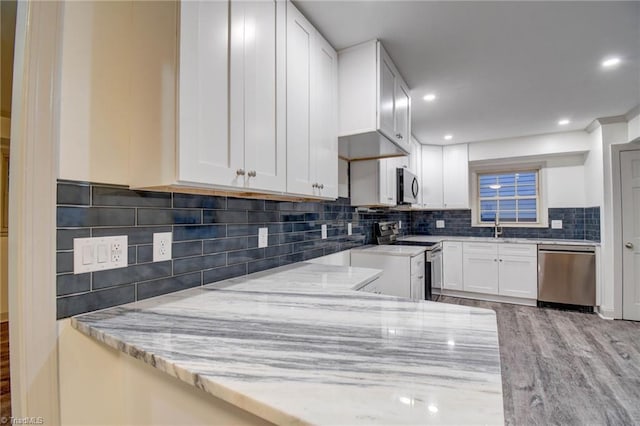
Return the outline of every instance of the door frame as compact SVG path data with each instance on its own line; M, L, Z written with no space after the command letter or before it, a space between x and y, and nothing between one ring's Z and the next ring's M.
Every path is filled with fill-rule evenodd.
M612 171L612 191L613 201L612 205L613 209L612 215L614 219L613 222L613 246L614 310L614 317L623 319L623 260L622 262L623 253L622 246L623 242L622 219L622 184L621 161L621 152L630 151L636 151L640 150L640 137L633 141L625 144L621 144L611 145Z
M62 25L64 2L19 2L17 7L12 108L9 213L9 280L10 360L12 413L14 417L41 417L46 424L60 425L56 304L56 181L58 174L58 153Z

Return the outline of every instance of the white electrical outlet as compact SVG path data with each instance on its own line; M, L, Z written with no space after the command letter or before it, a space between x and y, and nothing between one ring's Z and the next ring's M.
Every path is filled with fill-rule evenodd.
M347 232L349 236L352 235L353 231L352 227L352 223L348 223L347 226Z
M268 246L268 228L264 227L263 228L259 228L258 242L258 246L259 248L263 248Z
M325 224L321 225L321 239L327 239L327 226L328 225Z
M82 273L126 267L128 263L127 254L128 240L127 236L114 236L110 237L78 238L73 240L74 248L74 274L78 274Z
M445 228L445 221L443 220L437 220L436 223L436 228Z
M163 233L153 233L153 262L163 261L170 260L172 256L172 232L167 232Z
M561 220L552 220L551 227L553 229L562 229L563 227L563 221Z

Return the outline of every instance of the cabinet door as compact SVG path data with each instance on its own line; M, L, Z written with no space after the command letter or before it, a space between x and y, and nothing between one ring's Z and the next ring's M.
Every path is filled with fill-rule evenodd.
M244 186L244 177L236 175L236 170L244 168L244 154L243 146L232 142L229 133L229 74L228 70L229 58L229 2L180 2L180 30L179 117L179 143L177 167L177 181L201 184L215 184L231 186Z
M380 204L383 205L396 206L396 184L397 180L396 169L397 160L394 158L389 158L378 160L379 168L379 178L380 182L379 189L379 196Z
M421 189L423 206L426 208L438 209L443 207L443 175L442 146L422 145L422 185Z
M468 144L458 144L458 145L443 146L443 195L444 207L448 209L464 209L469 208L469 192L468 169Z
M408 151L410 151L410 144L411 140L410 135L410 115L411 101L410 92L407 86L399 77L396 78L395 93L395 105L394 109L395 121L395 127L394 140L402 146Z
M505 296L536 299L537 297L537 257L525 257L500 255L499 268L499 294Z
M379 94L378 107L378 128L385 136L393 141L397 141L395 134L395 98L396 96L395 89L397 74L395 67L386 52L378 42L379 50L379 66L378 79Z
M457 290L463 290L463 269L462 246L462 242L443 242L443 249L442 253L443 259L443 282L442 286L444 289Z
M422 192L423 191L422 184L422 153L421 144L416 140L412 138L412 142L410 160L410 168L412 172L416 175L419 185L419 190L416 204L412 204L412 208L421 208L423 203Z
M489 294L498 294L498 263L497 254L480 254L472 253L468 254L465 252L463 256L463 271L464 283L463 287L464 291Z
M286 39L287 63L287 93L286 97L287 123L287 192L306 195L314 195L315 172L311 134L311 98L312 40L315 30L291 2L287 2L287 35Z
M316 32L313 42L312 73L311 139L314 154L312 164L313 170L312 175L316 175L316 181L319 185L315 187L316 195L335 199L338 195L338 149L337 126L337 52Z
M231 100L231 143L244 147L245 186L250 188L277 191L285 191L286 167L286 141L283 128L285 121L284 98L285 94L284 81L278 82L279 78L284 78L282 73L277 72L284 63L285 4L274 1L249 1L245 2L231 2L232 41L231 46Z
M443 274L442 273L442 251L438 251L432 254L431 267L431 278L432 284L431 282L432 289L436 289L439 291L442 287Z

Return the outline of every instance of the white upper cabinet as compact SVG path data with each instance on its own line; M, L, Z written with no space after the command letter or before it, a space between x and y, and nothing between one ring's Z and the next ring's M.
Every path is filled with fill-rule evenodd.
M444 207L443 202L443 174L442 147L433 145L422 145L422 185L421 189L422 199L422 207L430 209L439 209Z
M420 185L416 204L412 204L412 208L423 208L423 181L422 174L423 176L422 163L422 146L416 139L412 137L411 148L411 153L409 159L409 170L415 174Z
M179 122L177 179L180 183L219 186L279 192L284 191L286 181L285 94L284 73L279 71L285 65L285 4L275 1L256 1L252 2L181 2L180 27Z
M468 166L468 144L459 144L455 145L443 146L443 194L444 208L451 209L465 209L469 208L469 189Z
M427 209L469 209L468 147L467 143L455 145L443 146L422 145L422 195L423 207Z
M322 198L337 198L338 192L337 91L337 55L335 51L296 8L289 2L287 8L287 163L287 192L297 194Z
M388 158L388 159L357 161L350 163L350 180L351 206L395 206L397 197L397 177L396 170L401 161L399 158Z
M411 117L411 100L409 88L380 42L373 40L339 51L339 118L340 156L346 159L367 159L406 155L410 153Z
M228 37L230 24L229 17L231 6L229 2L182 2L180 6L179 97L179 110L178 161L177 180L199 184L211 184L215 183L232 186L244 186L244 177L236 175L236 171L244 167L243 148L232 143L229 133L229 42Z
M131 187L173 189L195 187L242 193L280 194L315 198L334 199L338 197L338 162L337 53L289 1L277 0L252 1L209 1L157 2L150 7L153 19L137 20L142 23L136 41L146 53L133 58L132 81L138 82L132 89L137 105L162 105L156 108L137 108L137 120L132 120L132 132L138 142L130 147ZM144 85L146 75L154 83L152 91ZM177 116L175 131L171 120ZM170 123L160 129L157 123Z

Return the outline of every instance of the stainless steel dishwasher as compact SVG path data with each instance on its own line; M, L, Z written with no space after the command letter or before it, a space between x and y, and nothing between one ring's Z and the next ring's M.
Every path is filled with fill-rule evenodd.
M538 245L538 301L559 304L581 306L594 308L596 301L596 278L595 247L591 246L549 245Z

